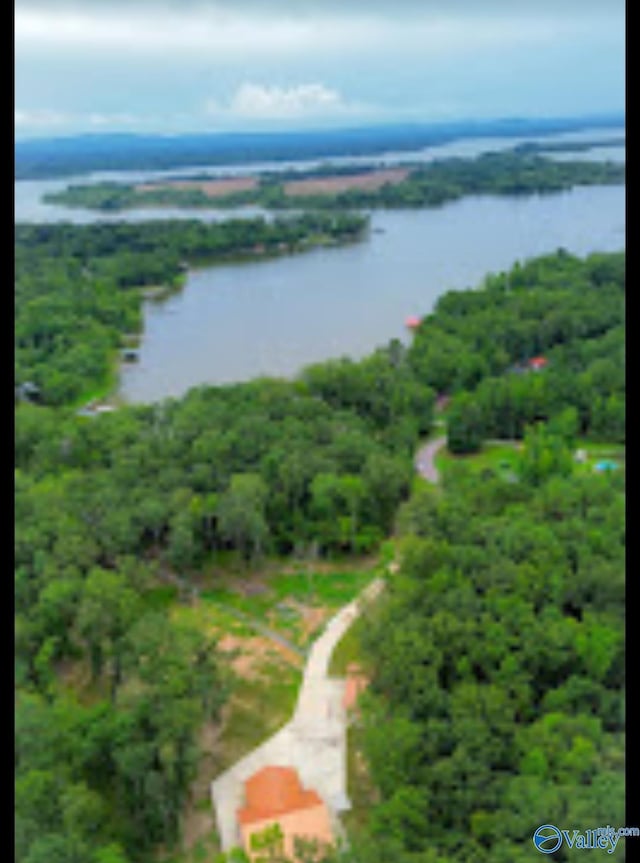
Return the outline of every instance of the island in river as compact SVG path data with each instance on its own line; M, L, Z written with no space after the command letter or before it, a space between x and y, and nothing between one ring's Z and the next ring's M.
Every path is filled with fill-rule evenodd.
M472 159L458 157L436 160L426 165L401 165L391 168L370 164L356 168L327 165L304 171L283 171L229 178L182 178L140 183L103 182L73 185L45 196L46 202L106 211L158 206L199 207L234 207L251 204L273 209L325 208L331 209L372 208L397 208L435 206L473 194L517 195L560 191L580 185L598 185L621 184L625 182L625 166L619 163L581 160L559 161L542 155L534 149L518 147L510 151L484 153Z

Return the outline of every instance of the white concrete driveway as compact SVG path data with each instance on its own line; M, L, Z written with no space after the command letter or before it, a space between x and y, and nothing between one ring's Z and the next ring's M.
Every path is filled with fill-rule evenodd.
M213 781L211 791L222 849L226 851L241 844L236 818L237 810L244 804L244 782L260 769L268 765L293 767L297 770L304 787L315 790L326 803L333 820L335 834L341 833L337 815L350 808L346 784L346 719L343 703L345 680L328 677L328 665L334 648L366 602L376 596L384 586L382 579L374 579L359 596L330 619L323 632L314 643L308 657L294 715L285 726Z

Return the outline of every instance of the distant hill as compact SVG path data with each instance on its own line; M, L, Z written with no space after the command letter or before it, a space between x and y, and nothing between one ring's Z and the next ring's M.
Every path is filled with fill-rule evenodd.
M467 137L538 135L600 127L624 126L624 116L621 112L605 115L559 118L471 120L425 124L408 124L388 126L374 126L352 129L250 133L213 133L172 135L123 133L111 134L86 134L62 138L24 139L15 142L15 179L41 178L108 170L163 169L206 164L243 164L252 162L332 157L342 155L374 155L389 150L411 150Z

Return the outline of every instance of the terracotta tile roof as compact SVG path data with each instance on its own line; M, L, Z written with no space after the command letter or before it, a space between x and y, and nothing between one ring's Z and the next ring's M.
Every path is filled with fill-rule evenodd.
M316 792L303 789L296 771L287 767L268 766L261 770L245 782L246 805L238 811L238 822L242 825L274 817L298 810L322 805L322 801Z

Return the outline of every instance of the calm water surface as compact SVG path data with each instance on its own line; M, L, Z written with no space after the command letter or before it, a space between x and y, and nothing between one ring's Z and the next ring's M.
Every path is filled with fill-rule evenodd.
M122 370L120 394L128 402L148 402L182 394L195 384L239 381L262 375L291 376L309 363L343 355L359 357L395 337L404 338L403 322L408 315L421 315L431 310L437 297L447 289L477 286L487 273L507 269L516 261L564 247L575 254L623 249L625 241L624 187L585 187L562 193L522 198L470 197L436 209L409 211L377 211L372 214L372 232L366 241L348 247L320 250L275 260L212 267L191 273L183 290L165 301L145 303L145 330L138 363Z
M514 262L563 247L576 254L623 249L625 241L625 188L621 187L581 187L568 192L519 198L472 196L436 209L372 212L370 236L359 244L266 261L212 267L191 273L183 290L163 301L146 301L139 363L122 368L119 396L130 402L148 402L182 394L196 384L241 381L261 375L292 376L308 363L343 355L360 357L394 337L406 338L403 322L407 316L430 312L438 296L448 289L478 286L487 273L508 269ZM210 221L267 213L257 206L232 210L153 208L109 214L44 204L41 195L75 182L87 183L107 179L130 181L197 172L220 175L318 165L318 159L301 162L112 173L15 183L15 220L86 223L98 221L137 221L162 218L197 218ZM509 148L525 140L554 141L619 139L624 132L620 128L587 130L542 137L466 139L411 152L392 152L373 157L330 159L335 165L377 161L386 164L454 156L471 157L485 151ZM625 160L625 146L604 146L575 153L552 153L553 158Z

